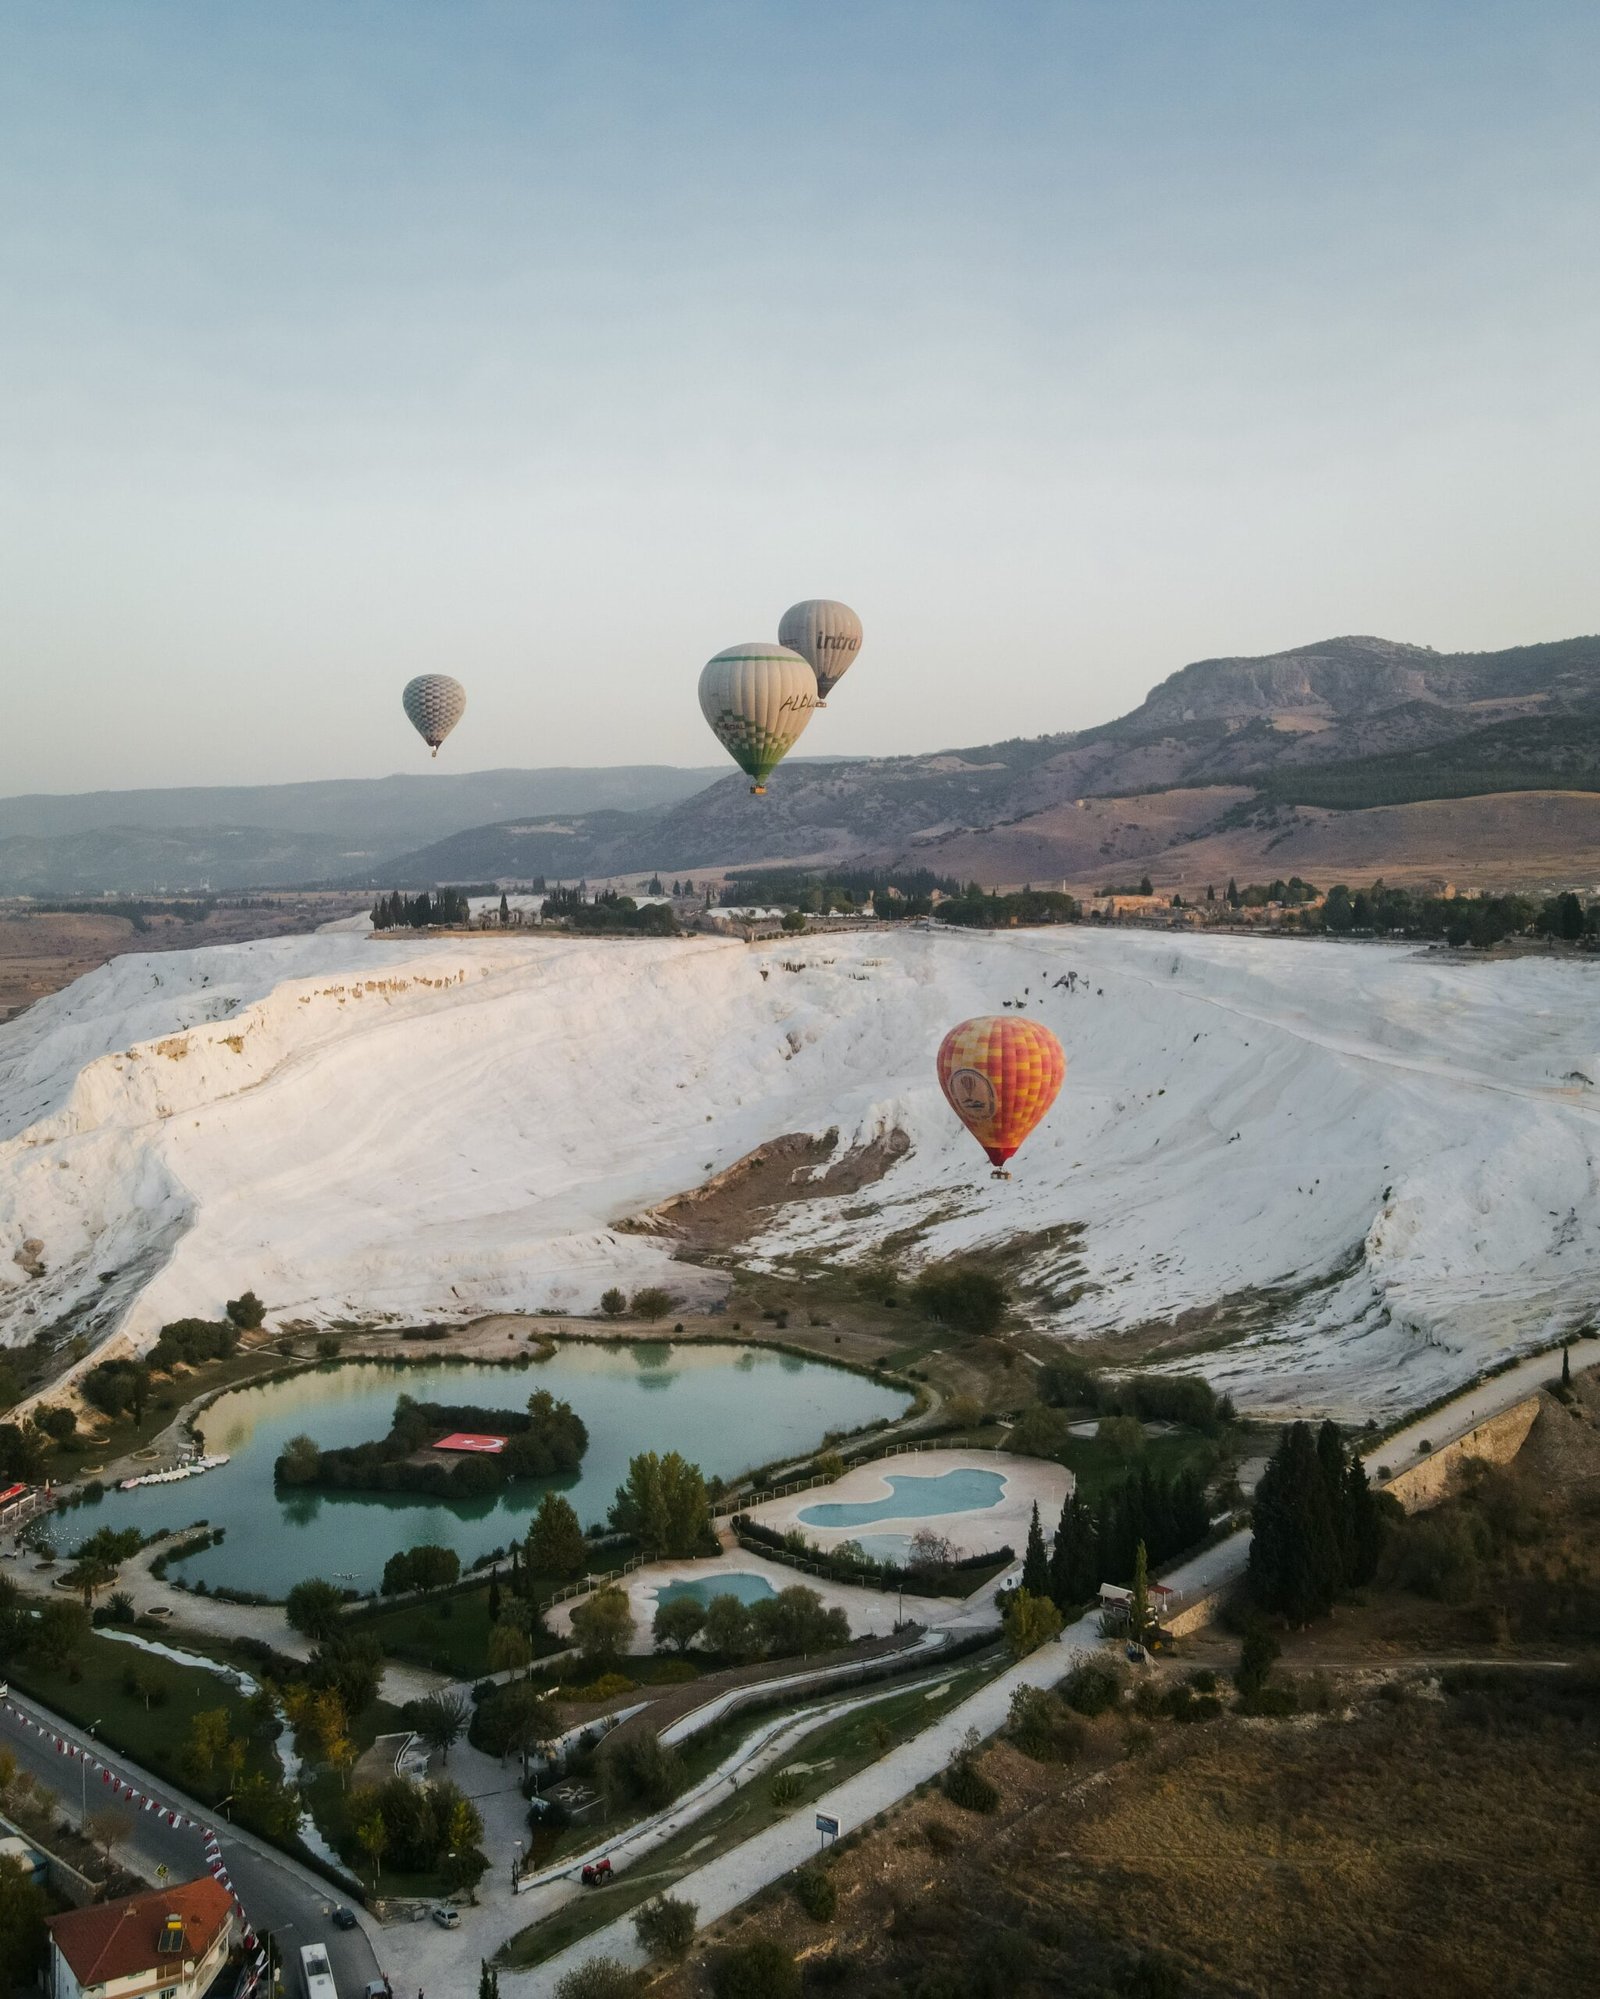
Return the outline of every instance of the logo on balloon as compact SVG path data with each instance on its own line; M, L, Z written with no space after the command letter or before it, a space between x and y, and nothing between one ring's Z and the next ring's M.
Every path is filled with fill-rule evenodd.
M993 1119L997 1112L998 1100L994 1085L986 1075L974 1069L964 1068L952 1073L949 1080L949 1092L959 1112L964 1118L981 1122Z
M779 712L790 710L800 711L816 708L820 704L814 695L801 693L785 696L779 704Z

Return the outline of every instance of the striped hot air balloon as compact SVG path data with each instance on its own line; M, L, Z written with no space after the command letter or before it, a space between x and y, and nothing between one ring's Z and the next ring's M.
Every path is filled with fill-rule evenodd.
M947 1100L986 1152L998 1178L1010 1178L1004 1166L1049 1110L1061 1088L1067 1061L1057 1037L1036 1021L1000 1016L984 1016L965 1021L946 1034L937 1055L937 1075Z
M705 665L699 683L699 700L707 722L739 766L750 776L752 794L765 794L765 780L803 732L817 706L817 680L810 665L794 651L767 641L728 647Z
M440 745L461 719L466 707L466 693L460 682L450 676L436 673L418 676L409 681L403 690L402 703L407 716L436 757Z

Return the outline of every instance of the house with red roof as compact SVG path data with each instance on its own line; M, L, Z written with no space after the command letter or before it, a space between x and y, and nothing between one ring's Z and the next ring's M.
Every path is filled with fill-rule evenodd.
M209 1875L178 1886L77 1909L48 1919L50 1954L46 1988L50 1999L159 1999L203 1999L225 1965L235 1936L235 1910L231 1896Z

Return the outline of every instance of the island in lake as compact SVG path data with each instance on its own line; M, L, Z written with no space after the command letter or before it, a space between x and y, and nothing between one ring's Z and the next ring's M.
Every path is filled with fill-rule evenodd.
M380 1493L409 1492L437 1498L463 1500L489 1496L514 1481L549 1477L578 1470L589 1440L586 1426L569 1403L539 1389L529 1397L526 1412L477 1406L422 1402L404 1394L398 1397L390 1430L384 1438L325 1451L308 1435L292 1437L274 1463L274 1480L279 1488L307 1487Z

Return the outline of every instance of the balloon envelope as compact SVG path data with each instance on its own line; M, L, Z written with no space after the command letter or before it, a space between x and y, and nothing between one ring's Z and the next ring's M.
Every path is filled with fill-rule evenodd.
M466 705L465 689L453 677L442 674L427 674L411 679L403 690L402 700L406 714L436 756L440 745L461 719Z
M755 642L731 647L713 657L701 672L698 697L708 724L741 768L752 778L752 792L764 792L766 778L805 729L817 705L816 677L807 662L792 650L768 642Z
M861 620L850 607L836 600L812 599L793 604L781 619L778 634L780 644L795 651L810 663L816 676L819 699L824 702L860 652L863 635Z
M1038 1022L1002 1016L985 1016L966 1021L948 1032L936 1056L939 1083L952 1107L974 1135L996 1168L1002 1167L1035 1128L1055 1100L1064 1079L1067 1059L1057 1038Z

